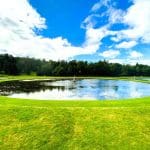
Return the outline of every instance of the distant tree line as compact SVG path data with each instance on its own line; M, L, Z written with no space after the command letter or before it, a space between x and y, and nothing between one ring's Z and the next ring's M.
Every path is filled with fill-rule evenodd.
M125 65L117 63L110 63L107 61L102 61L91 63L93 62L82 61L78 61L74 60L67 62L69 61L55 61L49 60L49 61L31 58L26 58L14 57L11 55L5 54L1 54L0 57L0 74L16 75L25 74L29 75L34 74L42 76L44 75L49 76L100 76L150 76L150 66L146 65L138 64L134 65Z

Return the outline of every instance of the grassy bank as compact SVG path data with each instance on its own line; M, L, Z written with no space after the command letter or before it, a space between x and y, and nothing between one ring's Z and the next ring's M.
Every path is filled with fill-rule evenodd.
M85 149L118 149L124 150L131 149L148 150L150 146L150 117L150 98L144 98L135 100L117 101L45 101L21 100L15 99L11 99L4 97L0 97L0 117L1 115L0 124L0 149L62 149L67 149L71 150L78 149L84 150Z
M28 149L39 149L44 150L48 149L53 150L119 150L149 150L150 144L150 97L137 99L114 101L46 101L42 101L13 99L1 96L0 99L0 149ZM15 79L35 79L35 77L21 76L23 77L13 77ZM11 80L13 78L8 76L7 80ZM3 81L7 79L0 79Z
M72 76L68 77L61 77L45 76L36 76L32 75L34 76L28 75L14 76L0 75L0 82L8 81L17 80L40 80L47 79L51 80L58 79L73 79L73 77ZM150 83L150 77L136 77L130 76L132 77L76 77L76 79L88 79L86 78L91 79L103 79L118 80L122 80L133 81L137 82Z

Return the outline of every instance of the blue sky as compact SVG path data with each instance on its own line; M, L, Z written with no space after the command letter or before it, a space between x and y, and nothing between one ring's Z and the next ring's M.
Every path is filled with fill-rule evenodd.
M96 2L96 0L90 0L85 3L85 1L83 0L71 1L73 0L56 0L49 0L45 1L39 0L40 1L34 0L30 0L31 5L45 18L46 18L46 24L48 28L47 30L43 30L42 34L45 36L53 38L55 37L62 36L65 38L66 38L74 45L81 45L84 41L85 34L85 30L81 29L80 26L82 22L87 16L89 14L89 10L90 10L92 6L94 1Z
M69 60L73 60L71 59L92 61L107 60L111 62L115 62L133 64L137 63L150 64L150 0L85 0L44 0L11 0L13 1L6 0L4 1L0 0L1 5L0 6L0 53L8 53L16 56L25 57L33 57L42 59L63 60L61 59Z

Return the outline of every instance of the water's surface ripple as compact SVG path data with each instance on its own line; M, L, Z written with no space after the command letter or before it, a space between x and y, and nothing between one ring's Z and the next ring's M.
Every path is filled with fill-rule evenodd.
M108 99L120 99L133 98L146 96L150 96L150 84L141 83L137 82L126 81L116 80L109 80L87 79L83 79L81 80L75 80L77 81L70 80L48 81L42 81L26 82L20 81L1 83L0 86L0 95L5 95L11 97L20 98L33 99L54 100L80 100L87 99L85 100L91 99L95 100L99 99L103 100Z

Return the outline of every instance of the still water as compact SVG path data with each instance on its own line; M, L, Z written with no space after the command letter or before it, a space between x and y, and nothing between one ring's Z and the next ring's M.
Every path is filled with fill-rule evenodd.
M135 98L147 96L150 96L150 84L141 83L137 82L126 81L116 80L109 80L87 79L82 79L80 80L75 80L77 81L69 80L47 81L29 82L17 81L14 83L10 82L5 85L0 85L0 95L5 95L9 97L18 98L32 99L53 100L99 100L113 99L111 100L118 99Z

